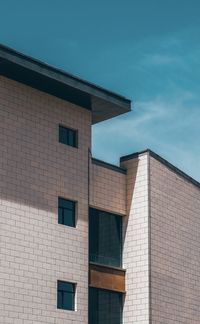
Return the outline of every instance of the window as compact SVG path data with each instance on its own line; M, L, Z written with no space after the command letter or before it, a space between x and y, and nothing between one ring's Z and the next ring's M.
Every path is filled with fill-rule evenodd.
M122 217L117 215L102 211L94 209L90 209L89 218L89 256L91 262L95 262L101 264L119 267L121 267L122 263Z
M122 318L123 298L123 294L121 293L111 291L107 290L93 288L89 288L89 324L122 324Z
M58 200L58 223L61 224L73 227L75 227L75 218L76 202L59 197Z
M59 126L59 142L73 147L78 147L78 134L77 130L72 129L64 127L60 125Z
M58 281L57 284L57 308L62 309L75 311L75 284L73 283L66 282L62 281Z

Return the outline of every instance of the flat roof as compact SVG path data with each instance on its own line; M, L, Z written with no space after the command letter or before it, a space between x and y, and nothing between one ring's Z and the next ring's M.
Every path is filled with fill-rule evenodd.
M125 174L127 173L126 169L116 165L106 162L102 160L97 159L93 157L92 158L92 163L99 166L115 171L121 173Z
M168 168L174 172L178 175L185 179L200 189L200 182L199 182L192 177L187 174L171 163L156 153L149 149L147 149L142 151L133 153L125 156L122 156L120 159L120 163L122 163L122 162L136 158L141 155L147 153L158 161L163 164Z
M92 111L92 123L94 124L114 117L127 112L131 111L131 101L124 97L111 91L105 89L87 81L81 79L62 70L23 54L15 50L1 44L0 45L0 74L14 80L22 83L70 102Z

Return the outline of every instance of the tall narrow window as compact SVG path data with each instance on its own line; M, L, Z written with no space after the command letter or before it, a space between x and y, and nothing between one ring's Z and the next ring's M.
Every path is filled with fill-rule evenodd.
M58 200L58 223L61 224L73 227L75 227L76 219L75 215L76 207L76 202L59 197Z
M121 293L111 291L107 290L93 288L89 288L89 324L121 324L122 322L122 318L123 298L123 294Z
M95 262L101 264L112 266L121 267L122 263L122 217L114 214L94 209L90 209L89 220L89 254L91 262Z
M73 129L69 128L59 125L59 142L73 147L78 147L78 131Z
M70 310L75 310L75 284L73 283L66 282L62 281L58 281L57 284L57 308L61 309Z

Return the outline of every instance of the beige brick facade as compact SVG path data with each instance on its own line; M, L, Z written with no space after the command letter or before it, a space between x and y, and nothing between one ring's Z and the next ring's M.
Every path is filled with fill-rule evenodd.
M148 225L149 218L148 199L148 155L144 154L137 158L131 159L122 163L122 166L127 169L127 215L124 222L124 236L123 259L123 264L126 271L126 293L124 305L124 323L129 324L135 323L142 324L149 324L149 248Z
M124 311L124 323L135 323L140 324L144 323L167 324L178 323L182 324L199 323L200 315L200 285L199 274L200 256L199 252L200 240L200 222L199 218L200 202L200 185L182 172L152 152L146 151L145 153L133 155L133 159L129 158L121 164L127 168L127 189L128 208L127 225L125 229L124 254L124 266L127 270L126 282L127 286ZM142 159L147 161L142 163Z
M88 150L90 146L91 112L8 79L0 76L0 194L0 285L0 323L30 324L49 323L81 323L86 324L88 320L88 179L87 173L88 167ZM56 286L59 279L77 283L76 312L65 311L57 309L57 290ZM58 195L78 202L77 228L58 225L57 214ZM77 129L79 133L79 149L58 143L58 124L62 124Z
M112 170L105 166L101 166L93 163L91 163L91 171L90 180L91 184L90 189L90 205L97 208L102 209L106 211L112 212L124 215L126 215L126 174Z
M151 301L152 323L158 324L162 323L171 324L177 323L186 324L200 324L200 214L200 189L185 178L152 157L150 158L150 183L151 225Z

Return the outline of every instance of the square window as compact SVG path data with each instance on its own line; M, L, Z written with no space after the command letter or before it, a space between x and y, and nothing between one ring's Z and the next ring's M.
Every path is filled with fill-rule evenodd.
M76 210L76 202L59 197L58 200L58 223L61 224L66 225L71 227L75 227L75 218Z
M57 308L62 309L74 311L75 309L75 284L73 283L66 282L62 281L58 281L57 284Z
M60 143L74 147L77 147L78 141L78 134L77 130L76 130L59 125L59 141Z

